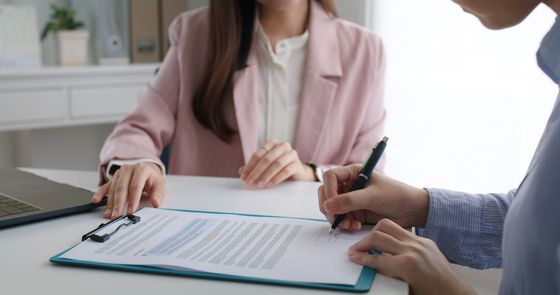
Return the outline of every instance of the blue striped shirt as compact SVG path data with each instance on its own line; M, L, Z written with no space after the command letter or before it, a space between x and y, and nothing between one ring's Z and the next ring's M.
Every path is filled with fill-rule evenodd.
M471 194L438 189L428 189L430 201L428 219L425 228L418 230L418 234L434 240L440 249L451 262L480 269L503 267L503 273L500 294L560 294L560 95L559 95L527 173L518 188L504 194ZM537 54L537 59L540 67L551 79L560 85L560 16L553 27L545 37Z

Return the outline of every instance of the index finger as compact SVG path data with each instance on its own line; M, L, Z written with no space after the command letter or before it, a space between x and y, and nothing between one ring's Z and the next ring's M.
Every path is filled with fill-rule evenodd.
M329 170L324 173L323 178L325 189L325 199L328 199L332 197L336 196L341 193L340 189L344 187L344 183L349 182L357 178L359 172L361 168L361 165L352 165L350 166L342 167Z
M245 179L250 174L262 157L268 153L277 143L277 142L273 140L269 140L269 141L264 144L264 145L260 147L254 152L249 161L245 167L242 172L242 179Z

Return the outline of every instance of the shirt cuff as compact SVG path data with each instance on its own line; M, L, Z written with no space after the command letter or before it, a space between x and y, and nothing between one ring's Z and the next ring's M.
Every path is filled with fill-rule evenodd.
M475 264L473 260L477 248L479 244L479 237L481 229L482 217L482 209L480 197L474 195L458 192L436 189L427 189L429 196L429 210L426 225L424 228L416 230L417 234L430 239L434 241L445 256L452 262L464 265L471 265Z
M111 160L108 165L105 172L105 176L107 180L111 180L113 176L114 175L110 172L113 171L119 167L125 165L133 165L141 163L153 163L157 165L164 176L166 175L166 171L165 166L161 163L155 160L147 158L140 158L142 159L138 159L116 160Z

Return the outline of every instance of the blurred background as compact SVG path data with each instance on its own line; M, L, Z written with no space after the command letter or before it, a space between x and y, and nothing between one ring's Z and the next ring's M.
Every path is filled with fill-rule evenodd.
M388 60L386 103L388 114L386 133L390 138L386 171L390 176L422 187L440 187L471 192L504 192L515 187L523 177L559 89L537 68L535 54L543 36L553 23L555 14L540 6L522 25L498 32L488 30L450 1L386 0L337 0L341 17L374 30L383 38ZM165 32L172 18L183 11L205 5L207 1L181 0L95 0L0 0L0 165L85 170L96 170L99 149L116 122L131 110L166 52ZM496 294L501 273L497 270L477 271L457 267L461 275L472 283L480 294ZM51 19L53 3L63 10L70 8L76 9L75 20L84 24L72 30L83 33L66 36L57 32L57 19ZM83 56L63 56L65 45L74 48L86 47ZM49 21L54 23L43 41L39 38Z

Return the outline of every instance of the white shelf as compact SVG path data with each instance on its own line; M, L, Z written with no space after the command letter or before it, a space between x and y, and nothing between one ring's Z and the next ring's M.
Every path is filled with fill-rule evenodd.
M116 122L133 109L138 98L144 93L146 85L151 81L159 64L137 64L133 65L109 66L51 67L16 69L0 69L0 131L8 131L54 127L85 125Z
M3 79L17 79L35 77L40 77L51 76L56 77L74 75L81 75L81 76L105 74L134 74L132 73L142 74L148 72L154 73L154 71L158 68L160 64L155 63L153 64L142 64L120 65L103 66L99 65L90 65L70 67L51 66L49 67L25 68L0 68L0 86Z

